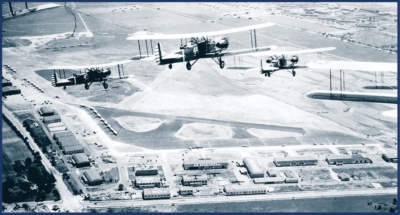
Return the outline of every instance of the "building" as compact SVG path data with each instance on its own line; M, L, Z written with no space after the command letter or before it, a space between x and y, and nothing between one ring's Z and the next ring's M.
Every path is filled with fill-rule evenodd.
M59 115L53 115L51 116L47 116L43 117L43 122L48 124L49 123L61 122L61 119Z
M7 87L3 87L2 90L3 96L14 95L21 94L21 90L17 88L14 86L5 86Z
M228 165L228 162L224 160L220 159L208 159L206 160L188 160L183 162L183 167L185 170L202 169L226 169Z
M157 199L167 199L171 198L170 188L154 188L152 189L144 189L143 192L143 198L144 200Z
M52 116L54 115L54 111L48 106L44 106L39 109L39 114L42 116Z
M65 149L65 147L73 146L75 145L79 145L79 143L77 139L76 140L75 136L70 136L66 137L62 137L58 139L60 140L58 142L61 148L61 149Z
M12 83L7 79L3 78L2 81L2 87L12 86Z
M239 185L228 185L224 186L224 192L225 192L227 196L236 195L247 195L262 194L266 194L266 187L262 185L252 185L248 186L244 185L243 186Z
M285 178L285 183L298 183L299 182L299 178L295 177L291 177L289 178Z
M379 10L375 9L361 8L360 7L360 11L364 11L374 13L379 13Z
M262 178L264 177L264 173L263 171L255 160L250 158L245 157L243 160L243 162L251 178Z
M80 145L72 145L74 146L69 146L64 148L64 152L65 154L69 154L84 153L84 148Z
M77 153L79 154L74 154L72 157L72 158L74 162L76 167L85 167L90 166L90 162L88 158L85 154L81 153Z
M387 161L385 162L390 162L397 163L397 159L398 155L397 154L397 150L396 152L392 152L384 153L382 155L383 160Z
M161 185L161 179L158 177L136 177L135 183L136 187L143 189L144 188L149 188L160 187Z
M294 156L292 157L280 157L274 158L274 162L277 167L286 166L300 166L313 165L317 165L318 161L314 156Z
M58 132L53 134L53 139L58 141L58 138L62 137L73 136L75 135L70 131L66 131L64 132Z
M356 27L363 28L377 28L377 26L376 25L366 24L360 23L355 24Z
M196 186L207 185L207 181L208 179L207 175L192 176L184 175L182 177L182 185L187 186Z
M48 128L59 127L65 126L65 124L61 122L56 122L58 123L51 123L47 125Z
M99 185L103 183L104 181L104 180L100 175L99 173L94 170L90 169L83 173L83 178L84 182L91 186L95 185Z
M257 178L253 179L254 184L273 184L284 183L285 179L281 177L272 177L268 178Z
M156 167L152 167L146 168L143 167L139 168L134 169L136 170L135 175L138 176L154 175L158 175L158 169Z
M338 178L342 181L350 181L350 176L348 174L344 173L340 173L339 175L338 173Z
M275 170L269 169L267 172L268 176L271 177L277 177L277 172Z
M193 195L193 189L191 188L182 187L181 189L180 187L179 194L182 195Z
M349 164L368 163L372 163L372 161L367 157L365 157L359 154L354 154L352 155L331 155L327 156L326 161L331 165L336 165Z
M49 131L53 133L57 132L66 131L67 129L67 127L65 126L61 126L57 127L53 127L49 128Z

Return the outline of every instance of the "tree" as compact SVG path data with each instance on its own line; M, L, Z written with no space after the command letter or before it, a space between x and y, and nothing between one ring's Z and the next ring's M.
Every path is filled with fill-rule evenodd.
M32 163L32 159L29 157L25 159L25 166L28 168Z
M119 190L122 191L124 187L123 184L119 184Z
M29 207L25 202L23 205L22 203L22 208L24 208L26 210L30 209L29 208Z

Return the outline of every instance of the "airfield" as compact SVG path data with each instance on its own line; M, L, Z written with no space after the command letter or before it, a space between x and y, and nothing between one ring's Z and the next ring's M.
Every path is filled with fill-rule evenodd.
M124 60L138 54L138 42L125 40L129 35L141 31L172 33L206 32L279 20L274 16L250 10L257 18L250 19L222 16L227 11L239 14L242 8L226 4L220 4L216 7L201 3L167 3L159 5L155 3L67 3L76 12L76 29L73 37L66 39L74 29L74 18L63 6L53 9L15 18L3 23L3 65L8 64L17 70L15 74L3 68L3 76L20 89L23 96L10 96L2 103L20 119L26 114L45 104L57 110L63 122L84 146L85 152L95 158L97 171L108 171L116 167L119 182L91 189L82 185L83 194L100 195L106 190L122 199L127 198L136 201L138 206L148 207L147 201L139 201L141 194L131 185L135 178L128 168L141 164L156 166L161 169L173 193L178 192L180 176L188 174L182 168L182 159L220 158L228 160L230 167L217 176L210 176L210 185L199 188L199 199L183 200L179 197L168 200L156 200L151 204L162 205L176 203L180 205L231 201L215 194L233 178L245 185L253 183L249 177L240 174L235 164L245 157L255 157L264 171L274 168L273 157L308 155L318 156L319 165L311 167L284 167L282 171L292 171L304 180L298 185L285 185L271 186L279 198L290 198L304 190L327 196L336 196L331 190L339 190L354 196L361 195L356 190L365 189L364 195L387 195L397 193L397 165L382 161L381 154L390 151L397 151L397 117L386 112L396 110L397 105L367 103L312 100L305 95L314 90L329 90L329 70L297 69L296 77L283 70L266 77L255 71L248 72L242 69L222 69L210 59L199 60L191 71L187 71L184 64L174 64L172 69L158 65L153 61L139 61L124 65L125 74L133 78L110 81L108 90L104 90L100 83L95 83L86 91L83 86L69 86L65 89L52 87L51 82L53 71L45 69L52 66L98 64ZM397 62L397 55L336 40L285 26L286 22L257 31L257 43L259 47L273 45L278 46L280 50L296 50L306 48L335 47L337 49L320 55L312 54L299 55L300 64L317 60L338 60L384 62ZM375 85L375 74L361 71L346 71L345 91L371 92L361 87ZM324 161L326 155L350 152L367 155L374 163L338 167L329 165ZM225 57L226 67L259 67L259 59L252 57ZM250 48L250 36L248 31L229 35L231 50ZM127 202L83 202L76 196L70 200L89 208L128 207ZM336 176L341 170L353 175L355 167L364 179L345 186ZM308 23L304 20L296 20L301 25L306 25L311 31L322 27L327 32L339 30L331 27ZM163 40L162 45L166 53L179 47L180 40ZM396 73L384 75L384 85L397 85ZM331 70L333 90L339 90L339 71ZM97 111L118 134L114 135L93 111ZM121 182L130 194L126 196L114 190ZM71 170L71 176L79 182L80 171ZM114 163L104 163L104 155L116 160ZM34 88L26 79L43 89L43 93ZM398 93L392 90L379 90L380 93ZM247 197L237 197L234 201L246 200ZM66 78L72 75L72 71L66 71ZM111 67L113 74L117 73L116 67ZM194 171L198 174L207 174L203 171ZM378 73L378 86L382 76ZM68 209L67 203L59 203Z

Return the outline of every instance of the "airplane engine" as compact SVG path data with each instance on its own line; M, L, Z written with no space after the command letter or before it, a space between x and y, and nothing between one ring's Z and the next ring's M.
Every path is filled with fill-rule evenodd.
M221 40L216 43L216 47L221 49L225 49L229 46L229 42L228 38L222 38Z
M268 57L266 61L266 63L272 63L273 59L273 57Z
M291 61L293 63L297 63L299 60L298 56L294 55L296 56L292 56Z

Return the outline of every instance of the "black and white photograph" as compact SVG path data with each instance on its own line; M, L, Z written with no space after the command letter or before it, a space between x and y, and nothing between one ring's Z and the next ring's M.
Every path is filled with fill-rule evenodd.
M328 213L397 213L398 168L397 164L398 104L397 96L398 2L115 2L2 2L2 213L9 213L238 213L301 213L305 212Z

